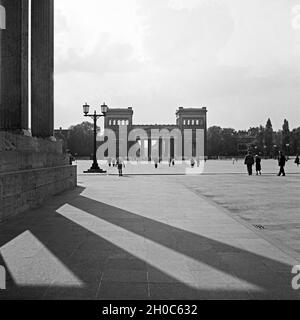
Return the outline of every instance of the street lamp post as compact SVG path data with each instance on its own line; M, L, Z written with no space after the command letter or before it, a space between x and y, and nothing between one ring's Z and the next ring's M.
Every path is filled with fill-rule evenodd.
M106 171L102 170L99 166L97 160L97 120L102 117L105 117L108 110L108 108L106 104L105 103L101 106L101 110L102 114L98 114L95 110L94 113L89 114L90 108L90 106L86 103L83 107L84 116L92 118L94 123L94 138L93 157L93 163L91 168L87 171L84 172L87 173L106 173Z

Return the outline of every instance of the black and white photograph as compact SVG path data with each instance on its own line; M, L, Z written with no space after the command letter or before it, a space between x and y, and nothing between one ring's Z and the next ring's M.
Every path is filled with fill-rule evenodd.
M169 316L175 319L186 315L200 318L201 302L210 301L300 300L300 0L0 0L0 318L2 304L11 301L94 301L99 319L112 319Z

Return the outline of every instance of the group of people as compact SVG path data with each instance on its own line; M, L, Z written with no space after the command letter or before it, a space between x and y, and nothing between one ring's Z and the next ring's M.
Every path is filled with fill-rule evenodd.
M253 175L253 166L255 166L256 175L262 175L262 159L260 155L253 156L249 151L245 158L244 163L247 167L248 175L251 176ZM125 168L125 162L120 158L115 159L109 158L108 163L109 167L113 166L118 168L119 176L123 176L123 168ZM280 150L278 157L278 165L280 169L278 175L279 176L286 176L285 170L285 166L288 160L284 154ZM175 159L169 159L169 167L175 166ZM300 159L298 154L295 159L295 163L298 167L300 164ZM196 160L192 158L190 162L191 167L194 168L196 164ZM157 169L159 164L159 160L155 158L154 163L155 168ZM199 166L200 162L197 159L197 165ZM70 161L74 161L74 159L70 159Z
M256 175L261 175L261 169L262 171L261 162L261 157L258 155L255 156L255 157L249 152L246 157L244 162L247 167L247 170L250 177L253 173L252 169L255 163Z
M253 173L252 169L255 164L256 175L261 175L262 169L261 163L262 161L261 157L259 155L255 155L255 157L249 152L246 157L244 162L247 167L247 170L250 177ZM280 169L278 175L279 176L284 176L286 175L285 170L285 166L288 160L281 150L280 151L277 159L278 161L278 165ZM299 155L297 155L295 159L295 163L296 163L298 167L300 163Z
M196 162L194 158L193 157L190 161L191 168L194 168L197 162L197 167L200 167L200 159L198 158L197 157ZM206 158L204 160L206 163Z

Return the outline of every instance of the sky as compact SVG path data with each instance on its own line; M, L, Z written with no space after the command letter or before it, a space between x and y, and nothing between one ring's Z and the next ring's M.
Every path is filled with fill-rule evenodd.
M245 129L265 123L270 116L275 130L281 128L284 118L288 118L291 128L300 127L300 0L119 0L57 0L55 4L55 128L66 127L83 122L82 105L86 102L99 111L103 101L110 107L134 107L134 122L138 124L175 124L175 111L180 107L208 107L208 126L216 125L238 129Z

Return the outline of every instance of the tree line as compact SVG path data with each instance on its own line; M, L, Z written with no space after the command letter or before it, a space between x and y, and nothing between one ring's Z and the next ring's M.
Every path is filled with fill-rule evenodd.
M283 151L286 155L295 155L300 153L300 127L290 130L288 121L285 119L281 130L274 131L270 118L265 126L253 127L248 130L241 130L237 131L232 128L222 128L218 126L213 126L208 129L207 134L207 156L212 158L217 157L233 157L244 156L249 149L253 153L268 157L273 157L277 155L279 150ZM66 148L72 154L78 156L90 156L93 152L93 125L89 122L84 122L70 127L68 131L68 135L64 137L58 134L57 138L64 140Z
M252 127L248 130L241 130L237 131L232 128L222 128L218 126L213 126L208 129L207 136L207 152L209 157L222 157L220 156L231 157L244 156L249 151L256 154L259 154L265 157L275 157L279 151L283 151L287 155L295 155L300 153L300 127L290 130L289 126L289 122L285 119L281 130L275 131L274 132L271 120L269 118L265 126Z

